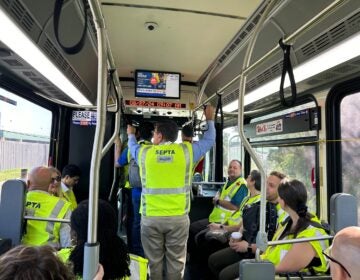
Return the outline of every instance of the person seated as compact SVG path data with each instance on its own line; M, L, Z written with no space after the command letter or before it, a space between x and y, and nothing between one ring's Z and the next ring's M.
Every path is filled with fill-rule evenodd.
M360 279L360 268L359 264L360 252L360 227L353 226L342 229L335 236L333 240L332 246L323 252L325 256L330 263L330 268L332 279L337 280Z
M222 246L217 245L213 240L209 239L208 249L202 248L198 251L209 251L213 253L208 260L208 264L210 269L214 275L218 275L222 269L229 266L227 273L237 275L238 271L238 266L237 262L245 258L254 258L254 254L257 248L256 245L256 236L259 229L260 194L261 186L261 173L254 169L247 178L247 187L249 188L250 194L244 201L240 207L240 211L235 212L226 223L226 225L211 224L208 226L214 230L223 229L229 237L231 232L239 231L238 236L243 236L238 239L228 238ZM271 200L267 202L266 209L266 231L269 239L271 240L275 232L278 221L278 211L276 205L273 196L274 193L268 190L266 198ZM218 250L213 250L214 247L218 247Z
M22 280L31 280L29 279L46 280L50 279L59 280L74 280L76 279L70 268L68 267L57 257L53 248L49 246L31 246L19 245L1 256L0 259L0 280L11 280L15 279Z
M73 164L69 164L64 167L62 171L62 178L61 182L62 196L67 201L71 203L71 210L73 211L77 206L77 201L74 192L74 188L78 183L80 179L81 174L81 170L78 166Z
M298 238L320 237L327 234L326 233L317 217L307 212L306 201L307 203L307 193L306 188L303 183L297 180L290 180L284 179L279 186L278 191L279 199L279 203L282 209L288 213L289 217L284 220L278 227L272 240L284 240ZM327 248L329 244L327 240L270 246L267 249L261 256L262 260L267 260L271 262L275 265L275 273L304 272L323 273L327 271L327 263L322 251ZM239 260L237 252L246 252L247 248L246 246L229 245L234 248L234 255L228 259L229 263L236 258L231 265L223 267L219 270L212 270L215 275L220 279L233 279L239 277Z
M49 167L51 172L52 181L50 185L49 186L48 192L52 195L58 197L62 197L61 182L61 173L57 168L53 167Z
M246 186L246 182L242 176L242 165L240 161L236 160L231 160L228 169L228 174L229 176L227 181L221 189L215 196L213 200L214 207L209 217L209 218L204 219L194 222L190 225L188 243L188 252L190 253L194 252L195 248L195 236L202 231L207 228L210 223L216 223L223 224L231 215L233 213L238 210L242 202L248 195L248 190Z
M98 209L98 227L97 235L100 246L99 262L101 263L104 268L104 279L121 279L130 275L129 265L130 263L130 259L127 247L123 240L117 236L117 221L115 211L109 203L103 200L99 200ZM71 227L75 243L74 247L61 250L58 255L63 261L72 263L74 275L81 276L83 272L84 250L84 246L87 240L88 234L88 218L89 202L87 201L82 201L74 211L71 217Z
M50 186L53 182L51 168L39 166L31 170L28 177L28 191L26 195L25 214L29 216L44 218L70 219L71 214L70 205L71 204L58 197L52 196L48 191ZM48 221L27 220L25 228L25 232L22 238L22 243L26 245L49 245L56 248L67 247L71 245L70 227L68 223L64 223Z

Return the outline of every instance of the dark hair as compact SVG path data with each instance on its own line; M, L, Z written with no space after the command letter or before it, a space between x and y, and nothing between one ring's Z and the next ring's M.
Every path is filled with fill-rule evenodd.
M307 199L307 191L305 185L300 181L295 179L291 180L283 179L278 188L278 193L280 198L283 199L286 205L293 210L296 211L299 216L298 221L293 231L287 233L293 234L296 239L297 234L308 227L310 223L310 221L313 216L307 212L307 205L306 207Z
M146 140L150 142L153 135L154 126L153 123L149 122L142 122L139 127L140 140L141 139Z
M261 190L261 176L260 172L256 170L252 170L250 173L251 179L253 181L255 181L255 189L259 191Z
M232 159L231 161L230 159L230 163L234 161L235 162L237 162L240 166L241 168L242 166L242 162L241 161L236 159Z
M279 178L281 180L285 179L286 177L286 175L278 171L273 171L268 175L271 176L275 176Z
M99 200L98 217L98 241L100 244L100 251L99 262L103 265L105 273L103 279L111 279L122 278L130 275L129 264L130 264L130 260L127 247L123 240L117 236L117 221L115 211L109 203L103 200ZM88 200L81 202L71 215L71 228L76 234L76 246L72 251L69 259L73 264L74 273L77 275L81 275L83 271L84 245L87 240L88 212L89 206Z
M63 178L68 175L68 176L72 178L72 177L79 176L79 177L81 176L81 172L80 168L76 165L72 164L69 164L64 167L62 171L62 178Z
M161 133L165 141L175 142L177 140L178 134L178 129L177 124L173 121L169 120L169 121L160 122L156 124L156 130Z
M186 137L194 137L194 130L192 125L190 124L183 126L181 132L182 130L183 135Z
M11 280L15 279L20 280L31 280L33 279L46 280L50 279L55 280L75 280L75 276L71 271L55 254L54 249L49 246L31 246L19 245L6 253L0 257L0 280Z

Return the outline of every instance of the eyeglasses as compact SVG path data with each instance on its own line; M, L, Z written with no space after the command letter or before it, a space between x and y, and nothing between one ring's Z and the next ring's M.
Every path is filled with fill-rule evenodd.
M52 177L52 181L55 181L60 182L61 180L61 176L57 176L53 178Z
M331 250L332 246L331 246L329 247L325 250L322 252L325 257L329 260L337 264L346 272L349 277L350 278L351 278L351 274L349 272L345 267L345 266L338 261L329 255L331 254Z

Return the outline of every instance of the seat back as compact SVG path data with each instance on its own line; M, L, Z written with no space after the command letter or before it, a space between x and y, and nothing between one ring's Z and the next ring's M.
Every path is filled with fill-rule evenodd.
M337 193L331 196L330 203L330 221L331 233L335 234L342 229L346 227L353 226L358 226L358 215L357 200L355 196L345 193Z
M25 194L26 186L24 182L20 180L7 180L2 186L0 192L0 238L8 238L12 240L12 245L15 246L21 243L21 239L23 227L24 208L25 200Z
M260 279L265 280L274 280L275 278L275 268L273 264L273 263L266 261L257 261L254 259L245 259L240 262L240 268L239 279L244 280L256 280Z

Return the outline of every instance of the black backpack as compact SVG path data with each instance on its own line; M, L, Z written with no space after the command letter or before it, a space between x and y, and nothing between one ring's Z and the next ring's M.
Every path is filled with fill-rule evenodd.
M259 220L260 206L260 201L247 206L243 210L242 219L243 217L243 229L244 227L243 235L243 239L251 244L256 243L256 237L259 230L260 218ZM277 225L277 212L276 205L267 201L266 206L266 223L265 230L267 233L268 240L272 240L273 236L275 233Z

